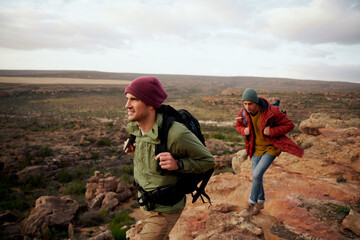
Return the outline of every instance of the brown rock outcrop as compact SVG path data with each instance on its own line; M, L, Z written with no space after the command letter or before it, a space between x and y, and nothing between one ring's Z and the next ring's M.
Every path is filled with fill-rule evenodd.
M346 229L350 230L356 234L358 236L360 236L360 213L353 211L355 210L350 210L349 215L343 220L342 225L344 229Z
M192 205L189 200L182 215L170 234L171 240L210 239L236 239L234 235L241 236L245 239L353 239L360 238L359 232L360 218L358 214L360 207L360 129L356 127L334 128L336 120L331 120L318 128L319 135L300 134L294 141L306 145L304 157L299 158L284 152L277 158L264 175L264 185L266 196L265 208L261 213L247 221L237 215L246 205L251 189L252 177L250 160L242 150L233 156L233 165L236 174L224 173L212 177L207 186L206 192L210 195L213 204L210 208L199 201ZM262 231L248 230L252 224ZM346 126L342 122L339 126Z
M344 128L353 127L351 126L358 128L360 127L360 119L350 118L352 119L337 119L331 118L328 114L324 113L315 113L311 114L310 118L305 120L300 123L299 129L304 133L310 135L319 135L320 133L319 129L324 128Z
M36 200L35 207L31 211L30 216L23 222L22 233L29 236L35 236L39 234L48 228L59 225L62 226L68 226L70 222L74 217L75 214L79 207L79 204L69 196L56 197L52 196L42 196Z
M110 174L103 175L97 170L92 177L88 181L86 188L85 197L88 204L89 209L99 209L112 210L117 206L131 198L133 195L132 190L132 185L120 181Z
M233 155L232 162L231 161L232 167L235 173L240 173L241 171L241 166L243 162L247 160L248 156L245 149L244 149Z

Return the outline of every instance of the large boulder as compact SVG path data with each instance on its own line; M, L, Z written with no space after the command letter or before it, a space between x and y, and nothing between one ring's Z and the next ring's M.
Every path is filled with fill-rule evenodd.
M30 216L23 222L22 231L23 235L32 236L36 236L41 233L45 230L53 226L68 226L74 217L79 207L79 204L69 196L56 197L52 196L42 196L36 200L35 207L31 211Z
M358 236L360 236L360 213L357 212L351 209L348 216L343 220L342 224L343 228L348 229L355 233Z
M315 136L320 134L320 129L323 128L345 128L354 127L359 128L360 126L360 119L358 118L344 118L346 117L338 118L333 118L328 115L329 114L323 113L313 113L309 118L301 122L299 128L301 132L310 135L315 135Z
M241 172L242 164L242 163L248 159L248 156L245 149L244 150L240 150L240 151L233 155L232 162L232 167L235 173L239 174Z
M306 134L311 135L319 135L320 133L319 129L325 127L329 119L329 116L326 114L312 114L309 119L307 119L301 122L299 127L300 131Z
M117 194L114 192L107 192L105 195L101 205L102 209L109 210L111 210L115 208L119 203L119 201L116 196Z

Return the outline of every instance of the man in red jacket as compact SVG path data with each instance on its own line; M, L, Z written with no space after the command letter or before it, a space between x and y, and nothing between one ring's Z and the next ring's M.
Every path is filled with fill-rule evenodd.
M252 189L247 208L240 213L242 217L250 217L257 214L264 208L265 196L263 185L263 176L265 172L280 153L284 151L299 157L303 157L303 150L294 142L284 135L293 129L294 125L290 119L276 106L272 106L268 100L262 97L258 97L258 93L253 88L248 88L243 92L242 99L245 109L241 110L238 115L238 119L235 126L237 131L246 137L245 145L247 153L251 160L253 178ZM241 113L245 110L245 114Z

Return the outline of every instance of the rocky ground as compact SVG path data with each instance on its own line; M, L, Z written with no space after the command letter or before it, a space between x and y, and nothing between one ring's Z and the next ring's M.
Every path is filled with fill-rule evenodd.
M241 147L214 139L208 140L207 147L217 153L216 158L217 174L212 177L207 187L207 192L211 197L212 205L198 201L194 204L188 203L181 217L170 234L171 240L204 239L360 239L360 119L343 120L330 118L325 114L314 114L300 125L301 134L294 136L294 140L305 149L304 157L300 159L283 152L275 161L264 176L264 184L266 195L265 209L258 215L246 220L238 215L245 206L251 190L251 178L250 161ZM21 215L15 208L0 213L2 239L31 239L35 237L42 239L91 239L112 239L110 219L119 214L127 213L134 217L135 221L123 221L120 226L125 226L124 231L138 220L135 229L140 227L138 208L133 198L135 193L131 185L124 180L129 178L122 175L127 170L122 168L120 173L109 170L119 169L119 165L130 166L131 156L124 155L117 149L126 137L124 130L120 123L111 124L107 123L93 125L74 122L68 129L28 135L26 131L11 134L11 128L7 128L8 134L2 136L3 148L8 150L0 157L7 160L2 167L2 173L16 173L20 179L30 175L45 175L58 184L45 184L47 190L51 185L52 191L27 190L14 187L7 197L16 195L20 198L34 197L34 203L29 210L27 207ZM70 182L60 181L59 176L64 176L64 169L70 173L91 168L104 169L93 172L86 179L81 195L66 194L67 190L76 179L73 174ZM32 163L23 169L14 163ZM20 138L25 140L14 147L15 142ZM59 137L63 140L61 145L56 141ZM230 167L231 171L222 171ZM56 236L55 231L62 232Z
M162 76L162 80L169 96L166 103L175 107L189 109L202 123L202 129L207 140L207 146L216 159L215 173L207 187L213 203L211 207L200 202L189 204L171 234L172 239L359 239L359 112L359 85L342 83L250 78L205 78L201 76ZM123 154L122 145L127 137L124 127L126 116L124 92L125 85L91 84L53 84L54 78L43 79L47 84L0 84L0 239L113 239L123 239L128 228L140 218L132 186L132 156ZM241 107L241 95L244 87L253 87L272 102L280 97L282 110L286 110L296 127L292 133L294 138L305 150L304 158L300 159L284 153L277 159L265 175L266 201L265 208L259 215L249 220L241 218L238 214L246 204L251 185L250 161L243 153L244 140L232 126ZM85 72L75 73L71 71L69 77L99 79L119 79L132 80L137 76L129 74L106 77L103 73ZM313 114L315 111L329 114ZM46 75L36 75L32 77L45 77Z
M299 128L304 132L294 139L306 150L303 158L299 158L283 152L275 161L264 176L264 186L266 194L265 209L258 215L248 220L239 217L239 213L246 205L251 189L251 164L243 149L232 157L232 165L236 174L224 173L212 177L207 187L207 191L211 197L213 203L211 207L200 202L193 204L188 204L179 221L171 233L171 239L280 239L360 239L360 138L359 119L353 119L342 121L328 118L327 114L313 114L309 120L303 121Z

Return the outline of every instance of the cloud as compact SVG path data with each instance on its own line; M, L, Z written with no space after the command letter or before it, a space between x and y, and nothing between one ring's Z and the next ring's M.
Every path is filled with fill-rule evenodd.
M355 79L359 74L359 58L356 54L360 48L360 0L289 0L285 2L281 0L264 1L260 0L185 0L181 1L171 0L99 0L95 1L83 0L22 0L12 1L0 0L0 49L2 56L0 65L4 68L65 69L90 69L111 71L230 75L275 76L314 79Z
M309 7L279 8L273 10L268 13L270 17L269 22L270 32L280 37L288 40L311 44L333 43L344 44L360 44L360 29L359 25L360 21L360 1L356 0L314 0Z
M26 50L37 49L56 49L63 48L74 49L72 48L99 50L106 47L120 47L126 44L124 35L119 31L114 31L109 27L99 24L91 22L77 22L70 19L65 19L60 16L36 10L20 9L22 10L13 10L5 11L0 13L0 46L6 48Z
M126 29L129 33L150 38L159 36L166 37L174 37L190 41L211 38L212 34L221 28L228 29L235 21L231 21L240 16L235 13L240 13L234 9L235 4L231 8L231 3L236 3L234 0L226 0L222 2L212 1L205 1L194 0L192 1L162 1L157 4L131 1L113 5L104 11L105 18L112 24L116 24L120 28Z
M221 1L211 0L205 2L200 0L184 1L132 1L128 0L118 1L103 0L89 4L84 1L62 1L46 2L34 1L19 1L17 5L5 5L0 12L0 47L15 49L80 49L88 51L106 48L129 48L134 43L144 43L152 41L161 41L166 42L173 41L177 44L193 44L197 42L205 42L220 38L224 41L228 41L225 37L231 32L238 36L245 37L241 42L253 47L256 41L246 40L244 31L248 32L253 25L250 15L255 9L252 1L245 1L241 3L235 0L225 0ZM256 37L258 43L262 45L261 38ZM256 39L253 35L249 37Z

